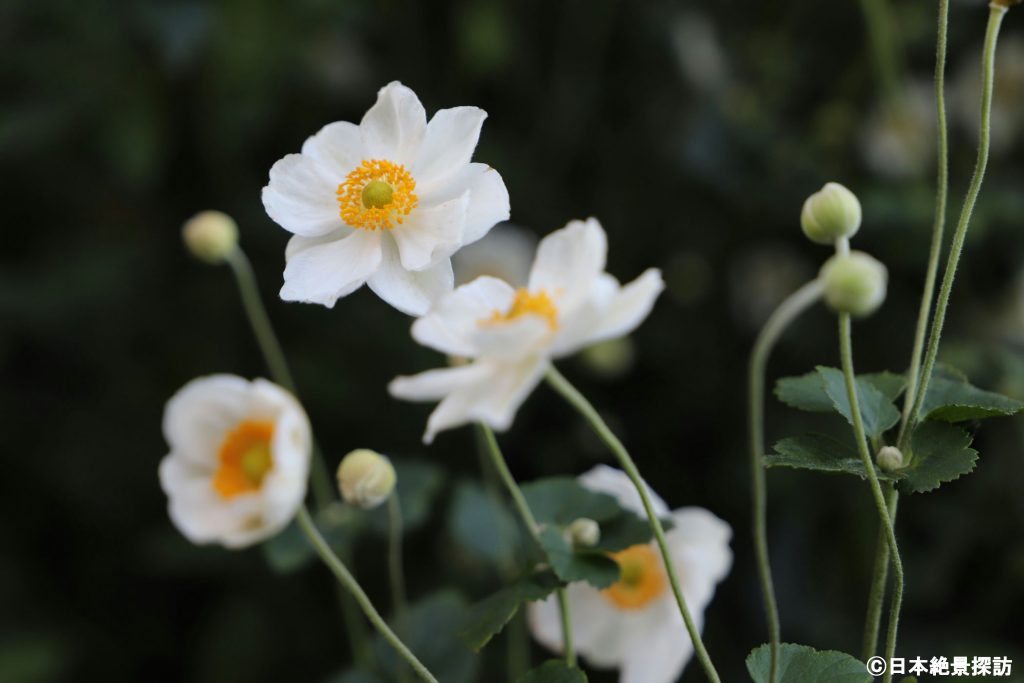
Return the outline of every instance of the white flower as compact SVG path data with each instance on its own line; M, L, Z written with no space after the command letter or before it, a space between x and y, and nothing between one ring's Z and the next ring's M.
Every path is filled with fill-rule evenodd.
M517 289L493 277L481 277L440 299L428 313L413 324L412 335L419 343L450 355L474 360L469 365L428 371L412 377L397 377L389 386L392 396L410 400L442 400L429 419L424 441L430 444L436 432L479 420L500 431L509 427L519 406L540 381L551 360L563 357L594 343L628 334L646 318L664 285L659 271L651 268L625 287L604 271L607 250L606 235L597 220L574 221L542 240L526 287Z
M677 679L692 656L693 649L665 572L663 560L654 542L625 549L613 556L620 565L622 578L608 589L600 591L585 583L572 583L567 590L576 648L588 664L596 668L620 668L620 683L671 683ZM669 511L665 502L648 488L656 513L661 517L671 516L675 526L665 534L684 596L698 629L702 628L704 611L714 594L716 586L728 573L733 559L729 544L732 532L728 524L703 508L690 507ZM578 478L587 489L613 495L623 507L643 516L644 512L638 493L625 473L601 464ZM557 600L553 596L529 606L529 624L534 637L547 648L558 653L563 648L560 614Z
M288 243L281 299L331 305L366 283L380 297L399 310L416 316L427 311L432 301L453 288L450 257L458 249L481 238L496 223L509 217L509 196L499 173L485 164L470 162L486 113L477 107L459 107L437 111L428 124L423 106L410 89L394 81L379 91L377 101L358 125L347 122L330 123L306 141L300 154L288 154L271 168L269 184L263 189L263 203L270 217L294 235Z
M534 233L508 222L497 226L479 241L460 250L452 259L456 284L465 284L481 276L493 276L517 287L526 285L537 242Z
M162 427L171 452L160 463L159 474L162 487L169 498L170 519L189 540L198 544L216 542L230 548L241 548L272 537L290 522L305 497L311 450L311 430L307 416L298 401L287 391L263 379L251 381L232 375L215 375L190 381L167 402Z

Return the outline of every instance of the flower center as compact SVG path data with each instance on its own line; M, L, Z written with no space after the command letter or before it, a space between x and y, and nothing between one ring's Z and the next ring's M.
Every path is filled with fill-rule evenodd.
M601 593L604 597L621 610L632 610L641 609L665 593L668 583L659 554L648 544L639 544L609 556L618 563L620 570L620 580Z
M391 229L398 224L417 206L418 199L415 193L415 182L404 166L384 160L364 160L356 169L350 172L338 187L336 193L342 219L351 227L368 230Z
M273 468L273 459L271 445L275 425L268 421L247 420L242 422L233 430L228 433L221 445L218 454L219 466L213 477L213 487L222 498L229 499L242 494L259 490L267 473Z
M558 326L558 309L545 290L541 290L536 293L531 293L525 288L519 288L516 293L512 304L506 312L497 311L485 322L494 323L508 322L525 315L535 315L545 319L552 330L556 330Z

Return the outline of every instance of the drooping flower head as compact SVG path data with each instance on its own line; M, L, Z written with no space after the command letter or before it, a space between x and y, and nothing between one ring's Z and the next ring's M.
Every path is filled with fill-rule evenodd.
M575 646L587 663L595 668L619 668L621 683L671 683L677 680L693 653L692 644L684 627L659 550L652 542L628 548L612 556L620 566L620 579L606 590L599 590L585 583L573 583L566 589L573 621ZM648 489L656 514L671 518L675 526L665 534L684 596L698 628L702 628L704 611L714 595L716 586L727 574L733 562L729 545L732 532L728 524L703 508L691 507L670 511L663 500ZM626 473L601 464L578 478L587 489L615 496L623 507L643 516L644 510L639 496ZM534 638L552 651L561 652L563 645L559 605L555 596L529 606L529 625Z
M526 287L516 289L502 280L483 276L440 299L428 314L414 322L412 335L419 343L449 355L472 359L469 365L428 371L412 377L397 377L389 387L395 397L411 400L441 400L429 420L424 440L429 443L438 431L480 420L501 431L509 427L519 406L540 381L551 360L567 356L591 344L628 334L648 315L664 285L659 271L651 268L625 287L604 271L607 248L605 232L596 220L576 221L542 239Z
M263 203L270 217L294 235L287 246L282 299L330 306L366 283L380 297L399 310L414 315L425 313L432 301L454 287L450 256L462 246L478 240L496 223L509 217L508 193L498 172L483 163L470 163L486 113L475 106L439 110L428 123L423 106L412 90L394 81L379 91L377 101L358 125L347 122L330 123L305 142L300 153L287 155L271 168L269 184L263 189Z
M280 387L262 379L251 381L232 375L215 375L190 381L168 401L164 415L163 430L171 451L160 464L159 474L162 487L168 496L170 519L190 541L200 544L216 542L230 548L246 547L275 535L290 522L305 497L311 452L311 431L308 419L297 399Z

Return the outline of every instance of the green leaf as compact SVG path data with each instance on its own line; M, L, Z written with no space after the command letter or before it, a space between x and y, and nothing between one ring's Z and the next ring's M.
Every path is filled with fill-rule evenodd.
M766 455L764 459L765 465L771 467L786 467L832 473L842 473L855 475L863 479L868 478L862 460L853 446L824 435L811 434L783 439L774 445L774 453ZM883 472L876 467L875 472L880 480L894 480L893 476Z
M522 485L522 491L530 509L539 524L567 525L579 518L588 518L600 523L621 514L621 509L613 496L588 490L573 477L550 477Z
M899 487L902 491L910 493L932 491L944 483L955 480L974 469L978 456L977 452L969 447L972 441L970 434L958 427L945 423L928 421L920 425L914 433L911 442L910 464L898 472L901 476Z
M587 683L588 678L578 667L569 667L563 660L549 660L539 667L533 669L518 679L516 683Z
M459 629L465 621L468 608L462 596L452 590L443 590L418 601L410 606L403 618L393 624L394 631L410 649L439 680L448 683L471 683L478 680L479 659L463 643L458 636ZM389 644L378 634L373 641L374 660L378 665L381 676L387 680L397 680L399 668L409 668Z
M900 420L900 414L888 396L867 380L859 379L855 383L864 429L868 437L879 437ZM844 375L839 369L820 366L816 369L824 381L825 391L831 399L837 411L853 424L852 412L848 398Z
M782 378L776 382L775 393L779 400L792 407L811 412L835 412L836 407L826 390L825 380L819 371L815 371L796 377ZM886 372L862 374L856 377L862 392L869 391L865 386L871 387L878 391L890 401L895 400L902 392L905 386L905 380L901 374Z
M594 549L606 552L617 552L633 546L650 542L653 537L653 532L647 519L634 514L628 511L623 511L623 513L607 521L600 523L600 538ZM665 531L671 530L673 524L671 519L662 520L662 524Z
M469 609L459 634L465 643L473 650L478 652L496 635L500 632L516 613L522 604L544 599L563 584L552 572L543 572L521 580L514 584L502 589L474 605Z
M598 548L574 549L559 530L549 527L540 532L540 544L546 553L552 568L561 580L565 582L584 581L599 589L607 588L618 580L620 572L618 564Z
M518 523L504 503L490 495L474 482L462 481L457 484L449 512L449 528L454 538L466 549L478 557L498 565L505 564L514 558L520 539Z
M807 646L785 643L780 645L776 683L868 683L873 680L865 665L850 655L836 651L819 651ZM765 644L752 651L746 661L747 669L755 683L768 683L770 676L771 654L769 645Z
M982 390L965 382L941 376L933 376L928 386L928 390L920 412L929 419L953 423L962 421L1012 415L1024 409L1024 403L997 393Z
M436 499L443 487L446 480L445 472L441 467L432 462L414 459L393 459L397 477L396 489L401 507L404 533L409 533L423 526L428 520ZM383 505L364 513L368 519L368 528L379 535L385 535L389 532L387 505Z

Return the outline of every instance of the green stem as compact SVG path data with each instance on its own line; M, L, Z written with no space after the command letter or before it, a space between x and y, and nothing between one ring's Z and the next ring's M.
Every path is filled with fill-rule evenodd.
M296 386L281 346L271 324L260 295L256 277L250 262L241 247L236 247L228 256L226 260L234 273L240 292L244 308L267 367L274 381L297 396ZM333 500L333 490L325 461L319 447L314 444L311 479L313 495L318 509L322 509Z
M868 602L868 609L865 621L863 644L863 661L866 661L875 655L880 627L881 617L890 558L889 549L884 524L880 523L876 545L876 551L872 582ZM887 484L886 489L890 523L894 525L896 516L899 494L893 485Z
M336 577L340 583L355 599L367 617L385 639L413 669L421 679L430 683L438 683L436 679L390 628L375 608L369 598L344 564L334 553L315 525L306 507L301 506L296 516L297 522L316 552Z
M512 499L519 514L530 535L539 546L539 527L520 488L511 473L492 429L484 423L478 423L477 428L495 469ZM567 664L573 668L576 664L576 658L570 614L565 588L558 588L557 593L561 614L565 659Z
M764 402L767 362L778 339L796 318L821 298L823 287L818 279L806 284L784 300L768 320L758 336L752 351L749 364L749 429L754 541L771 651L770 683L774 683L777 675L780 640L780 622L769 557L766 519L767 499L765 470L762 460L765 453L764 432Z
M900 68L896 38L891 28L894 23L886 0L861 0L861 6L864 14L868 36L875 65L886 98L892 103L899 91Z
M890 552L894 581L887 637L886 661L892 661L895 651L899 616L902 600L904 581L904 573L897 542L885 497L878 479L865 434L857 393L852 351L851 330L851 319L848 313L839 313L839 324L840 353L848 400L851 408L853 427L859 453L861 457ZM887 669L883 683L890 683L892 679L891 669Z
M633 460L626 449L589 402L554 366L550 366L545 377L549 384L571 404L584 418L617 458L622 468L630 478L640 497L660 551L673 592L685 625L693 644L695 652L711 683L721 683L719 676L708 654L685 600L668 546L661 522L654 510L647 489Z
M993 88L995 55L998 35L1007 7L994 2L990 6L990 12L983 52L983 69L979 145L976 165L954 235L942 281L930 332L924 364L910 413L901 431L901 437L898 444L901 451L906 448L920 413L937 357L947 310L956 272L975 204L981 188L987 166L990 143L990 125Z
M932 238L924 288L921 301L904 399L904 404L898 443L902 443L909 423L918 386L920 370L943 242L948 202L948 178L949 156L948 128L944 92L945 70L947 55L949 0L940 0L939 4L935 74L934 78L937 114L938 136L937 187Z

